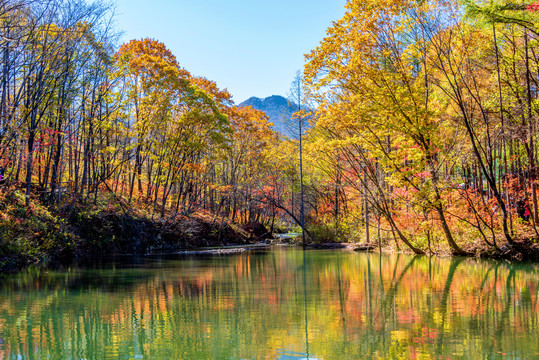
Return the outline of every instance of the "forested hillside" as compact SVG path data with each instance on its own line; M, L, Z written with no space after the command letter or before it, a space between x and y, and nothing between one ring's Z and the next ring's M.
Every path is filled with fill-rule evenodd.
M240 108L233 105L230 94L208 79L192 75L161 42L151 39L140 39L117 45L118 34L111 27L112 10L101 3L88 4L82 1L21 1L2 1L0 20L2 63L0 117L0 165L3 172L2 191L1 249L4 254L70 247L81 236L72 236L71 225L76 224L75 235L81 224L95 221L96 231L100 231L103 224L97 215L107 213L122 214L126 227L136 219L164 219L167 229L195 214L209 227L223 222L272 224L278 212L274 204L263 200L267 191L277 198L284 192L276 184L281 172L288 169L276 136L263 113L250 107ZM122 230L101 237L104 242L114 242ZM146 235L160 239L162 234L152 233ZM132 241L140 241L134 233Z
M0 79L0 164L2 173L0 203L0 258L18 254L64 253L73 257L77 252L130 251L151 248L152 240L189 247L193 228L186 225L195 220L202 237L232 237L253 238L253 231L260 223L271 233L277 225L300 222L298 141L279 139L263 111L234 105L231 95L211 80L190 73L164 44L154 39L140 39L118 44L111 8L101 2L33 0L5 0L0 7L1 74ZM312 123L303 136L305 213L310 241L365 241L421 253L509 252L512 245L537 239L537 140L539 57L538 8L535 4L473 1L348 1L346 16L334 23L318 47L309 54L297 103L319 104L315 112L295 115Z
M308 148L315 173L325 184L325 212L317 217L336 225L336 231L352 231L363 220L374 225L374 237L388 237L419 254L443 244L454 253L466 253L477 246L505 251L520 237L537 238L537 140L539 55L537 45L538 6L527 2L485 1L463 1L348 1L346 15L328 30L328 36L308 56L305 77L307 87L320 103L317 126L310 135Z

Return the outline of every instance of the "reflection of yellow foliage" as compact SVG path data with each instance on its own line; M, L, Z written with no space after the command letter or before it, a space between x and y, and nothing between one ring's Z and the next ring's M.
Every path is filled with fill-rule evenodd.
M30 336L37 345L38 355L43 358L80 346L65 340L72 336L71 329L78 328L77 340L107 344L106 353L123 355L132 350L126 343L138 341L137 349L154 358L211 358L216 351L238 358L276 359L283 349L300 353L304 352L305 310L308 317L309 346L312 355L325 359L421 359L440 358L436 345L441 336L445 339L444 350L451 356L479 357L491 348L481 339L498 336L498 350L518 347L523 354L536 354L539 349L534 337L534 325L539 321L537 269L519 272L509 266L471 260L456 262L451 260L345 253L311 253L307 262L306 288L307 302L304 296L301 252L276 250L265 255L244 254L225 259L219 258L208 267L206 260L172 263L170 269L143 272L133 285L119 291L90 290L79 295L59 291L44 295L36 291L24 293L12 289L2 295L0 321L4 340L26 343ZM500 335L487 326L480 335L472 330L473 324L500 321L509 304L512 313L511 331ZM52 279L67 279L72 282L80 281L76 274L35 280L29 277L27 286L45 288ZM17 311L20 306L31 310L25 313ZM62 327L58 326L57 314L61 314ZM20 350L11 348L8 358ZM104 279L113 273L105 270ZM24 286L22 279L16 286Z
M394 341L401 342L405 342L409 341L410 337L410 335L408 331L402 330L398 330L400 331L392 331L391 334L391 339Z

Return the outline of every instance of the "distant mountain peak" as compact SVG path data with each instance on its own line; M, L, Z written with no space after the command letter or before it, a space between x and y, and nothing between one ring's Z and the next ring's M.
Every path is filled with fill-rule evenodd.
M249 106L243 104L252 103L268 105L284 105L288 106L290 102L289 101L288 99L280 95L272 95L270 96L265 98L251 97L240 104L240 106Z
M239 105L240 107L247 106L253 106L251 104L263 104L263 99L256 97L250 97L250 98L246 100ZM242 105L244 104L248 104L250 105Z
M297 110L296 106L288 101L285 97L278 95L274 95L264 98L252 97L241 103L239 107L251 106L255 109L265 112L269 119L274 125L274 130L286 136L292 136L292 130L289 124L293 113Z

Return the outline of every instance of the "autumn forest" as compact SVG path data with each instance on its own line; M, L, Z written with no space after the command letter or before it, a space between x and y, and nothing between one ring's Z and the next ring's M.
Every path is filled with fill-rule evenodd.
M538 212L537 188L539 97L539 5L518 1L348 0L344 17L334 22L316 48L305 56L306 66L291 83L290 101L298 110L288 124L297 136L287 137L275 131L264 112L234 105L231 94L210 79L189 72L163 42L149 38L120 43L111 4L78 0L1 0L0 5L0 260L2 267L47 258L96 254L138 252L154 248L184 248L261 240L276 232L300 231L303 217L308 243L355 242L414 253L505 256L520 260L537 258Z

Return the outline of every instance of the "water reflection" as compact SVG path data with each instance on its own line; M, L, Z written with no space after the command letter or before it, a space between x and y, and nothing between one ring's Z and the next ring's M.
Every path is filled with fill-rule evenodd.
M134 264L118 262L85 268L57 270L30 270L22 274L2 278L0 282L0 359L314 359L443 358L508 359L539 358L539 344L535 335L539 318L538 266L490 262L459 258L449 259L350 253L343 251L306 251L291 249L277 249L268 251L257 251L229 257L174 257L146 258Z

